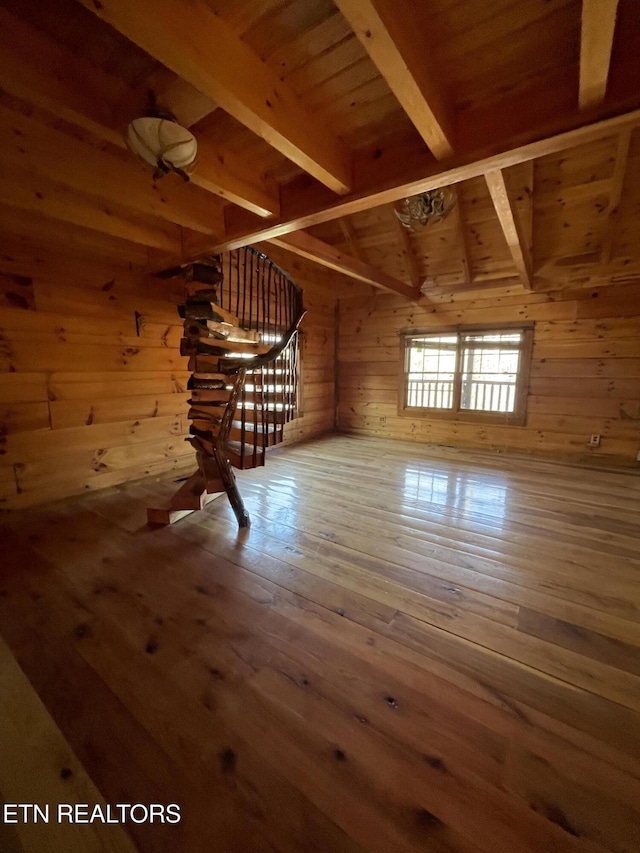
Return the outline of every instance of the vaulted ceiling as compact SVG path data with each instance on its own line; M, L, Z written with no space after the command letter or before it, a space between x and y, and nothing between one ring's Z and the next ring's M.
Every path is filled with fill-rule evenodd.
M145 269L157 269L213 251L268 240L360 280L409 295L445 287L477 287L496 279L511 279L532 288L567 282L617 280L640 274L640 135L640 28L635 0L419 0L406 5L391 0L94 0L0 0L0 177L2 184L0 231L5 253L36 246ZM152 99L171 110L199 139L198 165L189 184L170 174L154 185L150 172L127 151L124 135L128 121L144 112ZM409 233L396 219L392 203L415 192L450 185L457 201L446 220Z

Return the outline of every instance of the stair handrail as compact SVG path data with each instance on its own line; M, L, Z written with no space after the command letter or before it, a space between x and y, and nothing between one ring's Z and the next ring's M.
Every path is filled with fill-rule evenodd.
M290 275L274 262L264 253L251 246L247 246L242 250L257 258L269 265L270 270L276 272L285 279L290 286L293 302L292 319L290 324L279 340L270 350L263 354L254 356L249 359L235 357L231 356L221 359L221 371L225 373L232 373L239 369L245 368L249 371L265 366L276 359L288 346L297 330L306 312L303 306L303 292L301 287L292 279Z

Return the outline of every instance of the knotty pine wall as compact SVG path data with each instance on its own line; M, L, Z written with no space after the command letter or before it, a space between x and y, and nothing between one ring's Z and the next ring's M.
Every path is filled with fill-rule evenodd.
M635 458L640 448L640 282L621 286L530 293L514 285L444 293L421 299L417 305L391 295L340 299L338 364L339 386L338 427L345 431L452 446L536 454L556 459L640 467ZM397 413L398 377L400 362L398 331L410 328L430 330L457 324L488 324L514 321L535 321L534 344L526 426L513 426L464 423L452 420L399 417ZM601 447L592 449L586 445L592 433L602 434Z
M0 507L18 508L165 472L187 473L194 468L194 453L184 438L187 432L187 359L179 356L181 327L176 308L182 297L181 284L132 274L121 268L95 264L28 248L24 252L0 253ZM333 277L281 252L276 260L304 287L308 313L303 322L304 415L287 427L286 441L294 442L334 428L334 340L336 292Z
M261 249L303 288L306 313L301 325L302 383L302 416L285 426L284 444L289 444L316 436L335 429L336 404L335 370L337 305L339 294L365 292L369 289L315 264L311 263L275 246L266 245Z

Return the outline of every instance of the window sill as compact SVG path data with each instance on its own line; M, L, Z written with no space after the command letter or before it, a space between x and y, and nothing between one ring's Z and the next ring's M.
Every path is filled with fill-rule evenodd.
M515 413L499 413L476 411L460 411L412 407L398 408L398 415L406 418L448 420L469 423L520 426L526 426L526 415Z

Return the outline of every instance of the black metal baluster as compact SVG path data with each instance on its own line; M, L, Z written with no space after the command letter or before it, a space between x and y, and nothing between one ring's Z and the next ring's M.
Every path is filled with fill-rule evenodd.
M239 304L237 314L241 316L241 325L244 329L246 326L246 312L247 290L247 284L248 278L250 278L252 274L252 260L245 247L244 254L244 270L242 294L242 313L240 315ZM249 260L249 277L247 273L247 260Z
M242 272L240 269L240 256L239 258L237 282L237 287L235 297L235 303L234 314L239 317L240 311L240 295L241 287L243 290L246 277L246 249L241 250L242 262Z
M258 395L256 378L256 372L254 369L253 374L253 444L252 463L253 467L257 467L257 458L258 442L259 432L258 434L257 401ZM264 454L262 458L263 464L265 459Z
M257 259L252 255L251 262L249 292L249 319L247 325L248 329L252 329L254 324L253 306L254 300L254 273L256 273L257 275L256 264Z
M240 453L241 467L244 468L244 454L246 434L245 418L246 414L246 373L245 376L245 380L242 385L240 408L240 426L241 430L240 439Z

